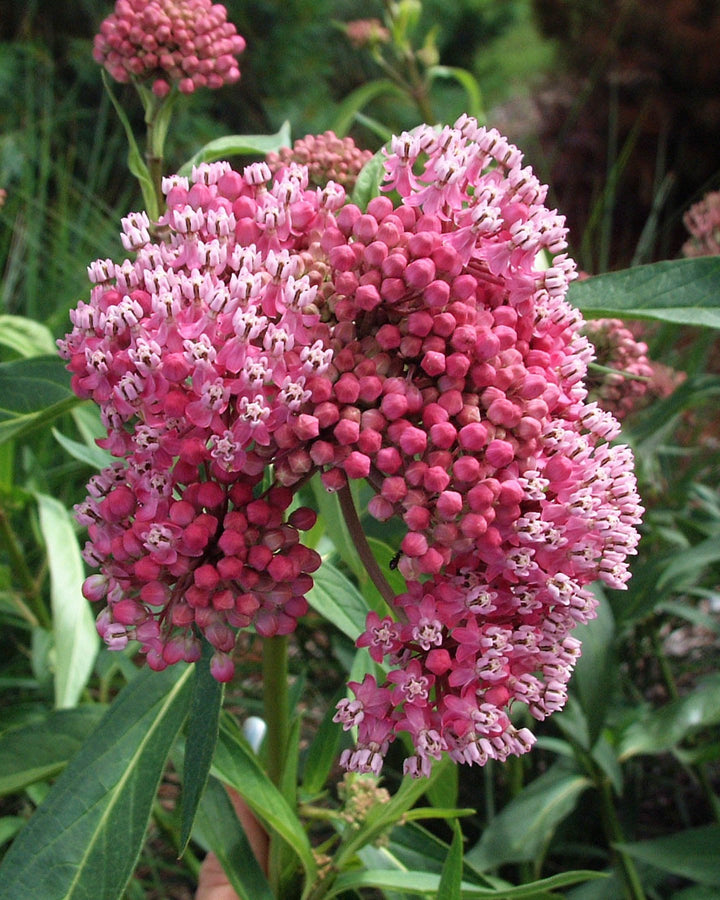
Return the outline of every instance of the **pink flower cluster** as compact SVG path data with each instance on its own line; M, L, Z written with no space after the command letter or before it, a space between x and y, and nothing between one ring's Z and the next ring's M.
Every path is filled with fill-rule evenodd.
M701 200L690 207L684 215L683 220L690 236L682 248L683 255L687 257L696 257L706 255L720 255L720 191L714 191L706 194Z
M266 160L273 173L293 162L307 166L310 183L322 187L330 180L339 184L349 192L353 190L358 175L363 167L373 155L370 151L360 150L351 137L339 138L331 130L319 135L308 135L295 141L292 148L283 148L267 155Z
M227 19L227 9L221 4L212 4L210 0L117 0L113 13L104 20L94 41L94 59L103 65L115 80L124 83L133 79L152 82L152 90L159 97L165 97L175 83L183 93L191 93L200 87L218 88L239 81L240 75L236 57L245 49L245 41Z
M651 388L654 369L647 355L648 349L645 343L637 340L623 321L615 319L600 319L586 321L583 331L593 345L597 363L615 372L592 372L587 381L587 385L590 395L603 409L608 410L619 420L623 420L627 415L641 406Z
M301 507L288 514L295 491L316 472L328 490L343 489L349 479L366 478L376 491L368 511L381 522L398 516L407 528L398 559L408 590L394 600L391 616L371 614L358 644L389 669L385 684L368 675L339 706L336 720L358 731L358 744L341 759L350 770L377 772L398 730L408 730L416 748L405 770L426 775L432 759L448 752L455 760L474 764L528 750L534 736L510 721L510 708L519 701L538 719L562 707L579 646L571 631L594 615L593 579L621 589L628 578L627 557L635 551L640 510L629 448L611 443L620 429L614 417L588 401L583 381L593 348L580 333L582 318L564 299L575 266L565 254L564 220L544 205L546 190L503 136L465 116L452 127L415 129L392 140L383 192L363 210L347 202L342 186L308 189L306 168L290 164L272 180L266 164L254 164L238 174L222 163L198 168L191 185L179 178L167 182L166 242L151 243L146 218L137 214L124 219L124 244L137 253L134 261L93 263L91 300L73 312L74 330L61 345L77 392L100 403L109 434L104 444L122 460L94 480L78 515L90 527L86 559L102 571L87 581L86 594L107 603L98 625L111 647L135 636L155 667L198 655L196 628L216 649L214 672L230 678L233 629L252 625L262 634L287 633L303 610L318 558L300 543L298 531L313 525L314 515ZM541 250L554 257L550 269L535 268Z

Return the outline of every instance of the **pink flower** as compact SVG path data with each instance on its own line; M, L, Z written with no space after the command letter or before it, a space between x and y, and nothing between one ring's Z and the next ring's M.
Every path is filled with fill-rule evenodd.
M104 66L116 81L125 82L135 79L152 82L152 91L159 97L165 97L175 84L183 93L191 93L199 87L217 88L239 81L240 75L236 57L245 49L245 41L228 21L226 7L210 0L117 0L113 13L104 20L95 38L93 55L96 61Z
M190 182L167 179L166 241L139 246L132 261L91 265L92 297L72 313L73 330L60 345L79 395L98 401L117 463L92 480L78 519L88 526L87 562L101 571L86 585L86 594L107 604L99 625L110 641L136 636L155 669L197 655L196 629L216 648L215 676L225 679L236 630L252 626L262 635L288 634L305 610L319 556L301 544L297 528L311 527L312 514L288 514L295 490L316 472L329 492L343 488L351 478L366 478L377 494L367 510L382 521L395 517L405 525L397 566L407 582L389 617L371 613L357 644L390 669L385 685L368 676L338 708L336 720L359 730L357 748L342 755L344 766L379 773L384 755L400 729L409 731L415 747L405 769L420 776L443 754L472 765L528 751L535 738L510 724L508 708L523 703L538 720L562 707L580 647L570 632L594 616L593 580L621 589L629 578L628 559L636 550L641 509L628 447L613 443L620 429L612 415L589 403L583 381L593 350L580 333L583 318L564 299L575 265L565 254L563 220L543 205L546 191L505 138L465 117L441 132L424 126L393 141L384 187L399 192L400 203L379 195L364 210L308 188L307 171L291 163L273 179L263 163L235 173L226 163L197 167ZM548 270L533 267L541 250L553 256ZM142 231L142 220L133 217L126 227Z

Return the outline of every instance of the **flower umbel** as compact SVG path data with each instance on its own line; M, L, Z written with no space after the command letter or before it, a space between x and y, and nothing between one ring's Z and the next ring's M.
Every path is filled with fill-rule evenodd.
M153 92L163 98L176 83L182 92L191 93L200 87L216 88L237 82L241 78L236 58L245 49L245 41L227 19L227 11L222 4L214 4L209 0L117 0L113 13L104 20L94 42L94 59L103 65L115 80L123 83L131 80L150 81Z
M88 597L107 601L97 625L112 646L136 636L155 667L197 657L197 629L216 647L215 676L229 678L235 631L253 624L261 634L288 633L303 612L318 556L301 545L298 533L315 521L309 509L288 513L295 490L317 471L328 490L343 489L349 479L366 478L377 492L368 509L380 521L399 516L407 529L397 562L408 587L394 602L394 618L371 615L358 643L391 668L385 685L368 676L338 708L337 720L358 730L358 746L342 755L346 768L377 774L397 730L409 731L415 747L405 771L421 776L444 752L460 762L479 763L527 751L535 738L511 723L510 708L521 702L539 719L561 708L580 647L571 630L594 615L593 580L623 588L641 514L629 448L611 443L620 429L614 417L588 401L583 381L593 348L581 334L582 318L564 299L575 265L566 255L564 220L543 205L546 191L505 138L465 117L441 132L425 126L395 138L387 158L384 193L362 210L346 202L340 185L310 191L305 167L289 162L273 180L265 163L247 167L241 176L222 163L197 168L191 184L179 178L166 181L168 242L139 245L141 220L128 217L135 261L94 263L92 299L73 313L74 330L61 345L79 394L99 402L109 432L104 444L121 460L93 481L78 517L90 528L85 557L102 572L85 583ZM549 269L534 268L540 250L553 257Z

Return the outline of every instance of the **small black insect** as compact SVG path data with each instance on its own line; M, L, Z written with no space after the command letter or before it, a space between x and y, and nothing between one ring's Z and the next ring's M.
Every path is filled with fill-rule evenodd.
M401 551L398 551L395 555L391 560L389 564L390 570L396 570L398 566L401 555Z

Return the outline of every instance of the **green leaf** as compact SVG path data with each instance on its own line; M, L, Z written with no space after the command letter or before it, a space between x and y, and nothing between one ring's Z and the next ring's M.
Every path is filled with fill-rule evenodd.
M720 886L720 825L713 824L703 827L686 829L675 834L647 841L632 843L620 843L615 845L618 849L634 858L660 869L703 884Z
M700 543L671 556L668 560L667 564L657 582L657 590L659 591L671 584L675 590L692 585L700 578L704 569L708 566L720 560L720 540L716 534Z
M307 834L302 824L279 791L264 772L255 756L247 746L236 728L226 719L221 719L220 732L214 760L213 774L238 792L261 822L280 836L294 852L304 869L308 887L312 887L317 873L316 865Z
M484 114L481 89L478 82L471 72L463 68L440 65L434 65L427 70L427 76L431 82L436 78L452 79L459 83L465 91L467 98L466 112L481 123L484 119Z
M0 345L4 345L20 356L26 358L48 355L53 355L58 351L50 329L41 323L23 316L9 315L0 315Z
M582 310L587 319L610 317L662 320L682 324L720 328L720 257L714 256L654 263L573 282L568 293L569 301Z
M25 819L19 816L4 816L0 818L0 847L14 838L16 834L20 831L25 824Z
M462 900L463 849L463 834L457 819L452 819L452 828L454 833L453 840L442 871L438 889L439 896L446 900Z
M439 807L445 805L455 806L458 801L459 779L459 766L448 766L443 772L439 774L427 791L427 798L434 807Z
M46 547L49 567L55 658L55 703L58 708L72 707L76 704L90 676L100 643L89 603L82 594L84 566L72 519L64 505L54 498L38 493L40 525Z
M210 673L210 661L214 651L209 642L202 640L202 655L195 665L194 681L188 719L184 758L181 803L181 830L178 856L183 854L189 841L196 812L208 779L219 732L219 720L223 697L223 686Z
M225 136L207 143L185 163L180 167L179 174L185 176L190 176L193 167L205 162L210 162L227 159L236 156L259 155L264 156L269 153L291 145L290 121L285 121L276 134L266 135L233 135Z
M589 746L594 745L604 726L609 702L612 698L618 677L618 666L615 651L615 625L611 608L600 585L594 585L593 590L598 601L597 618L591 622L577 627L572 635L582 642L582 653L577 663L571 684L576 691L586 720L588 730Z
M94 704L50 712L41 720L4 732L0 737L0 796L18 792L30 784L56 776L74 755L105 712L105 706Z
M479 842L466 855L466 860L480 870L491 869L508 862L532 862L541 858L556 828L574 809L581 794L592 785L591 781L558 762L522 790L486 827Z
M325 534L329 539L343 562L360 581L366 574L363 563L360 559L341 511L337 494L329 492L325 489L317 474L310 483L321 519L325 529Z
M330 127L338 137L345 137L354 123L356 114L363 109L374 99L383 95L405 98L405 92L390 79L375 79L365 83L351 92L336 108L335 117Z
M385 149L381 148L365 164L358 175L351 197L350 202L358 206L361 210L365 210L370 200L380 195L380 188L385 176L385 160L387 156Z
M696 885L689 888L673 893L672 900L717 900L717 892L714 887L710 887L701 885Z
M51 900L114 900L122 895L139 855L155 794L170 751L187 712L191 687L191 667L177 665L159 673L145 670L123 689L97 727L55 783L46 798L11 847L0 868L0 881L3 885L3 900L27 900L30 896Z
M342 727L333 721L337 703L346 694L344 689L337 693L330 703L308 749L304 764L302 786L303 793L308 796L316 795L321 791L330 774L335 762L342 732Z
M354 642L365 629L366 618L370 608L365 599L352 582L331 563L324 561L321 567L313 576L314 586L306 595L308 602L312 608L345 634Z
M241 900L274 900L274 895L264 874L256 860L241 824L238 819L226 790L215 778L211 777L208 782L197 812L195 823L195 830L218 858L232 886Z
M52 428L52 433L54 437L58 442L72 457L93 468L100 470L110 465L115 460L109 452L95 445L90 445L73 440L67 437L56 429Z
M385 542L368 535L367 541L388 583L396 596L405 593L407 589L406 581L397 568L391 568L392 562L396 556L396 551ZM391 611L383 599L382 606L372 604L378 614L391 614ZM375 593L379 595L376 588Z
M81 402L71 391L69 376L61 359L55 356L42 356L0 364L0 444L23 437L39 427L43 427Z
M720 624L715 617L704 612L686 601L667 601L657 605L656 612L673 616L683 619L700 628L720 634Z
M621 761L635 755L652 755L668 751L701 728L720 723L720 673L700 680L692 692L657 709L646 712L640 716L626 728L620 738L618 749L618 756Z
M364 887L372 887L384 890L394 890L402 894L421 893L432 894L440 900L445 900L438 890L441 876L415 871L399 872L395 870L366 870L342 873L325 896L330 898L351 890L357 890ZM601 873L589 870L576 870L567 872L515 887L505 888L485 888L465 882L461 883L462 898L493 898L493 900L527 900L541 896L547 896L548 891L589 880L606 877Z
M147 213L151 221L157 221L159 216L158 199L150 173L136 142L131 124L121 105L112 91L107 73L103 68L101 74L104 86L125 131L128 144L128 155L127 159L129 171L138 179Z

